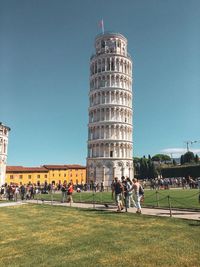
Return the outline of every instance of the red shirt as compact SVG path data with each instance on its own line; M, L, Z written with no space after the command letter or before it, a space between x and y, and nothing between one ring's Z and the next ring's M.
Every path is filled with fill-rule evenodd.
M68 192L71 193L73 192L73 186L71 184L68 189Z

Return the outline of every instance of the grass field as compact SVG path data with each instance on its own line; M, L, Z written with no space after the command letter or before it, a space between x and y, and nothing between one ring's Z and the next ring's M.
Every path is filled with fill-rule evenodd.
M143 205L146 206L165 207L169 207L169 202L168 195L170 198L170 200L172 208L189 208L200 209L199 196L200 192L196 189L186 190L178 189L174 189L172 190L161 190L157 191L153 190L146 190L145 193L145 197ZM95 193L91 192L84 192L82 193L75 193L73 194L73 198L75 202L93 202L91 201L99 202L114 203L114 201L111 197L111 192L99 192ZM57 194L55 194L39 195L38 198L42 198L46 200L56 200L60 201L61 199L61 193Z
M195 221L187 221L170 218L147 217L143 215L129 214L125 213L121 214L105 212L45 205L33 205L30 204L21 206L2 208L0 210L0 267L47 266L93 266L140 266L144 267L149 266L191 266L195 267L199 266L200 258L200 244L199 240L200 232L200 223Z

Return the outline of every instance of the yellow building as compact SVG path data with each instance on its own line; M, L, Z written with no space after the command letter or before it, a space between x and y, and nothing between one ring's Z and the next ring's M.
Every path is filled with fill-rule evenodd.
M40 167L34 167L12 166L7 166L6 171L6 183L9 184L13 183L14 184L29 184L27 183L36 184L44 184L45 182L50 183L56 183L54 184L62 183L65 181L69 182L71 181L75 184L87 183L86 182L86 168L85 166L77 165L44 165Z

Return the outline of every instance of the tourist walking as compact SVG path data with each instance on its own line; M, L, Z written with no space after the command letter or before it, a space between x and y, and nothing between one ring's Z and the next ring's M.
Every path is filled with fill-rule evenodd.
M64 203L66 201L67 197L67 183L65 180L61 188L62 195L62 199L61 202Z
M115 199L117 206L118 207L117 212L121 212L123 209L123 202L122 204L123 198L123 186L119 179L117 178L119 177L115 177L114 182L112 185L112 198L114 193L115 195Z
M68 184L68 191L67 192L68 198L67 202L72 203L73 203L72 192L73 194L73 183L72 182Z
M21 185L19 189L21 197L22 202L23 201L25 197L25 194L26 190L24 185Z
M19 196L19 192L20 194L19 188L17 185L15 188L14 195L14 199L17 203Z
M123 192L124 202L125 210L127 213L128 209L129 207L130 209L130 197L132 193L130 190L131 189L131 185L128 180L128 178L127 178L123 180L122 185L123 183L124 193Z
M127 194L126 207L128 208L132 207L136 207L135 200L133 198L133 191L131 189L133 184L129 177L126 178L127 184Z
M3 186L1 186L0 191L0 200L2 200L4 195L4 190L5 190Z
M142 187L138 180L135 178L133 178L132 182L133 180L133 183L131 191L132 189L134 193L135 203L137 209L136 213L141 214L141 203L140 203L142 198L144 197L144 192Z

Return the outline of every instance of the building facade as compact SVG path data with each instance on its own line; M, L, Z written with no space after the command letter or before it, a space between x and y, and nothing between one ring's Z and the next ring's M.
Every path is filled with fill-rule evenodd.
M40 167L34 167L12 166L7 166L6 171L6 183L9 184L29 184L29 183L37 185L38 184L42 185L46 182L49 184L53 183L57 184L62 183L66 180L68 184L71 180L74 184L79 184L86 183L86 167L84 166L73 164L75 165L44 165Z
M7 159L8 143L8 139L10 128L4 125L0 122L0 186L4 184L5 184L6 170Z
M88 143L87 168L87 180L99 183L103 182L105 186L109 186L114 177L128 176L133 179L133 145L132 138L133 132L132 119L133 115L132 106L132 61L127 51L127 39L122 35L118 33L105 33L97 36L95 40L95 53L90 60L90 80L89 103Z

